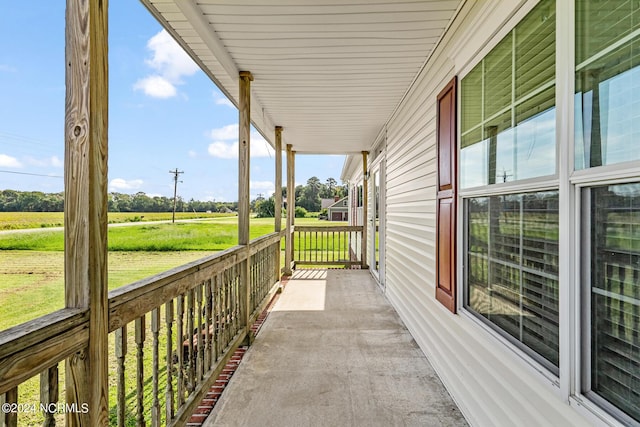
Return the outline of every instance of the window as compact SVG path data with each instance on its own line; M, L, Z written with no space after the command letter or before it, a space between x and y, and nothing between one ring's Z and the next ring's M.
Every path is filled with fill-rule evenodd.
M640 6L637 1L596 1L578 0L576 4L576 27L575 162L576 170L640 159L640 151L635 143L640 137L640 103L636 97L640 89L640 52L639 48L640 24Z
M544 0L503 39L461 82L461 121L460 188L470 188L556 174L555 111L555 1Z
M466 306L503 333L553 371L557 373L559 353L558 300L558 191L550 191L471 198L466 201L467 230L466 261L467 268L466 287Z
M629 424L640 422L640 187L637 172L629 171L627 183L603 184L602 166L640 160L640 66L640 5L637 1L623 0L594 1L576 0L575 11L576 32L575 47L575 124L574 155L575 169L584 171L589 180L581 190L582 228L582 313L583 319L582 392L622 421Z
M556 170L555 101L555 1L543 0L461 80L461 120L460 185L462 189L477 187L472 196L464 200L465 247L464 306L555 375L559 373L558 268L559 264L559 193L549 181L555 178ZM528 192L508 193L508 182L536 178Z
M586 387L585 392L594 394L619 408L634 419L640 422L640 207L640 183L632 183L589 188L583 191L584 211L591 215L583 235L590 236L590 249L583 257L590 260L585 279L587 285L585 306L590 307L589 318L584 321L590 325L591 333L585 336L591 355L585 366Z

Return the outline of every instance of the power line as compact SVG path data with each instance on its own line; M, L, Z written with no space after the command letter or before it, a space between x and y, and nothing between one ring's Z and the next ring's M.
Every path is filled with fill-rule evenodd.
M54 175L38 174L34 173L20 172L14 171L0 170L0 173L6 173L23 175L36 176L43 177L60 178L64 178L64 176Z

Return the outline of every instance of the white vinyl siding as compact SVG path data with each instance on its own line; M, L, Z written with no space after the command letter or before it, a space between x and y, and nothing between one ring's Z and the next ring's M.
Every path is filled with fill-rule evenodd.
M588 422L560 397L556 381L541 374L533 361L508 342L467 313L453 315L435 300L436 182L436 97L440 90L462 69L472 62L484 44L492 39L496 28L504 24L513 25L517 21L507 22L510 16L525 16L518 8L525 3L530 11L533 2L504 0L487 2L467 2L453 25L387 125L386 184L386 294L419 345L431 362L470 424L477 426L536 426L546 425L583 426Z

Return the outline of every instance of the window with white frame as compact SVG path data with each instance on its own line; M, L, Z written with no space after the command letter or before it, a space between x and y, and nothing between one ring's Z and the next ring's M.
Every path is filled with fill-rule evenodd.
M462 190L474 187L474 197L464 197L465 248L464 303L466 308L557 375L559 364L558 281L558 191L552 183L556 173L555 99L555 1L543 0L461 80L461 119L460 186ZM534 182L527 191L509 191L510 184L528 179Z
M582 214L582 273L583 341L582 392L607 409L624 423L632 424L640 422L640 188L638 169L629 168L627 183L618 177L615 183L606 183L603 167L640 160L640 2L627 0L603 1L577 0L575 6L576 39L575 44L575 168L582 171L588 178L580 193Z

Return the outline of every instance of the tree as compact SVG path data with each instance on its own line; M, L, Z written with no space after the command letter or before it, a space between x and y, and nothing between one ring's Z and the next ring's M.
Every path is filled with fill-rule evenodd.
M323 187L320 196L322 198L332 198L337 195L335 193L337 185L337 181L333 178L329 177L326 182L326 183Z
M304 208L308 211L314 212L318 212L321 207L320 193L322 189L322 185L319 179L315 176L308 179L306 187L304 186L300 195L296 201L296 205L300 206Z
M268 199L261 198L255 202L255 210L257 218L269 218L275 216L275 201L273 196Z

